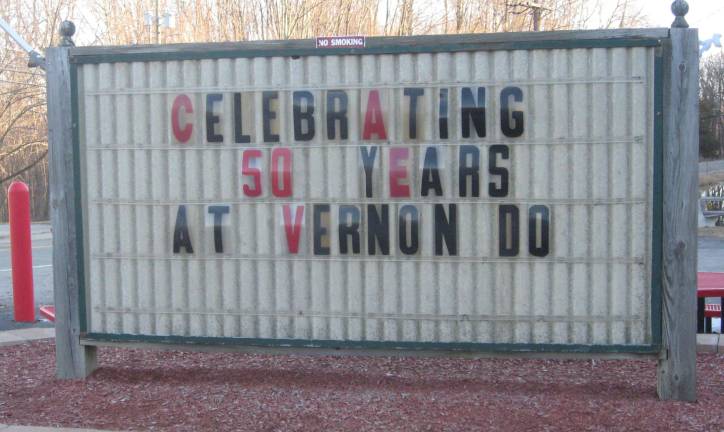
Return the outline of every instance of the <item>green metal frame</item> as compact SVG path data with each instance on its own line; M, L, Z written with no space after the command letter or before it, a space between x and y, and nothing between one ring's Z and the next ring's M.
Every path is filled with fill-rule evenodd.
M653 194L652 237L651 315L651 324L653 345L660 348L662 343L662 292L663 228L663 109L663 56L662 49L658 49L654 58L654 139Z
M78 257L79 309L81 340L87 344L112 342L123 343L146 343L182 345L193 344L224 347L241 346L267 348L305 348L419 351L482 352L518 353L523 352L595 354L615 353L632 354L659 354L662 341L662 299L661 290L663 194L663 60L661 49L656 50L654 62L653 199L652 233L651 316L652 343L648 345L534 344L356 341L175 336L161 336L95 333L87 333L87 300L81 179L80 144L77 69L78 65L104 63L140 61L166 61L283 56L354 55L452 52L488 50L515 50L637 47L662 47L662 36L653 32L649 36L605 37L552 40L535 38L541 33L527 33L530 37L524 40L487 42L482 38L478 41L466 41L457 36L442 36L426 37L428 43L412 45L384 45L385 42L411 38L369 38L378 42L366 48L342 49L314 49L313 40L297 41L294 47L283 46L250 50L256 43L243 43L248 48L235 48L227 44L215 44L223 49L214 50L202 49L196 45L175 46L170 50L163 47L128 47L125 51L109 47L106 53L98 49L74 48L70 52L71 97L73 124L74 171L76 192L76 231L80 253Z
M342 349L410 351L493 352L537 352L556 353L560 352L581 354L598 353L654 354L659 352L655 345L593 345L571 344L527 344L505 343L469 343L453 342L449 343L429 342L362 341L319 340L297 339L230 338L226 337L170 336L156 336L121 334L87 333L82 340L87 341L129 343L150 343L180 345L196 344L200 345L232 347L237 346L267 348L309 348L337 350Z
M252 51L243 48L206 51L202 49L193 49L178 51L141 52L134 50L126 52L93 53L83 54L82 47L73 51L71 63L88 64L126 62L175 61L232 58L325 56L335 55L366 55L432 53L490 50L573 49L577 48L622 47L649 47L658 46L661 41L657 38L587 39L558 41L550 40L534 40L506 43L451 42L446 36L439 36L441 42L437 44L406 45L402 46L373 46L362 48L321 49L299 46L274 48L262 51Z
M74 64L70 64L70 80L71 102L72 125L74 182L75 190L74 198L76 211L76 240L78 255L76 258L77 262L78 276L78 287L79 297L78 301L79 307L79 322L81 333L85 332L87 328L87 297L85 271L85 254L84 233L82 203L83 201L80 152L80 139L78 91L77 66Z

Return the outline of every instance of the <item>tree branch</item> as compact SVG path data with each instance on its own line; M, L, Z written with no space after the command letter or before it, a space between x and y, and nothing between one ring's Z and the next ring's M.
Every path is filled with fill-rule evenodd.
M1 184L18 176L31 169L35 166L45 158L48 152L47 148L42 154L42 155L25 167L20 170L1 179L0 180L0 184Z

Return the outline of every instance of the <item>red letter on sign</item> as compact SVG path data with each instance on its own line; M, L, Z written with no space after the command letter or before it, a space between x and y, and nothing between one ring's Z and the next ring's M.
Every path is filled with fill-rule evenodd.
M246 184L243 185L243 191L246 196L252 197L256 197L260 196L262 192L261 179L261 171L259 168L250 166L250 160L260 158L262 155L261 150L255 149L251 149L243 152L242 163L242 175L247 176L251 176L253 179L253 188Z
M403 163L409 159L409 148L405 147L399 147L395 148L390 148L390 154L389 152L390 162L389 180L390 192L391 197L410 197L410 189L409 185L401 184L400 181L408 178L407 166Z
M292 182L291 178L292 160L292 151L288 148L273 148L271 155L271 172L272 192L275 197L290 197L292 194ZM279 168L280 159L282 164L281 176L283 185L279 187L279 177L280 173Z
M370 139L372 134L377 135L377 139L386 139L386 132L380 104L379 95L379 90L371 90L368 96L368 100L363 132L363 139L366 140Z
M288 249L290 253L294 254L298 253L298 249L301 230L301 224L303 219L304 209L304 205L297 206L295 213L295 218L293 226L291 220L291 210L289 204L285 204L283 208L284 226L288 245Z
M192 125L189 121L181 129L180 121L181 109L183 108L186 114L190 114L193 113L193 107L190 99L186 94L181 94L176 97L173 102L171 115L172 129L174 136L179 142L184 143L190 139L193 130Z

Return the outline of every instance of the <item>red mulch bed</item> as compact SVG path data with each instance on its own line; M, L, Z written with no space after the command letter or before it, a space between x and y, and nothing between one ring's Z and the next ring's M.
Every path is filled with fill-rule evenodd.
M656 398L654 360L563 361L559 360L363 357L169 352L100 348L98 370L86 381L62 381L54 378L54 346L51 340L32 343L0 348L0 423L127 430L355 430L502 430L521 431L560 430L624 430L720 431L724 426L724 355L704 354L698 355L698 403L662 402Z

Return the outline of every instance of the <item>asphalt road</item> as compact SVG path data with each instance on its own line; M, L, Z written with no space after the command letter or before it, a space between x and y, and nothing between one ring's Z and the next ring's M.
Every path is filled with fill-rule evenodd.
M37 223L32 225L34 279L36 308L42 305L50 305L54 304L53 295L52 266L52 236L49 223ZM48 322L40 320L40 315L36 314L39 321L33 324L20 324L12 321L12 279L8 224L0 224L0 331L31 326L52 326ZM715 272L724 272L724 238L710 237L699 237L699 244L698 271ZM709 301L718 302L713 299Z
M724 272L724 238L710 237L699 237L698 242L698 272Z
M41 320L37 310L41 305L50 305L54 304L53 295L52 264L52 236L49 223L36 223L32 225L33 265L34 289L36 309L36 317L39 321L33 324L23 324L12 322L12 281L9 232L8 224L0 224L0 331L19 328L42 326L52 326L52 324Z

